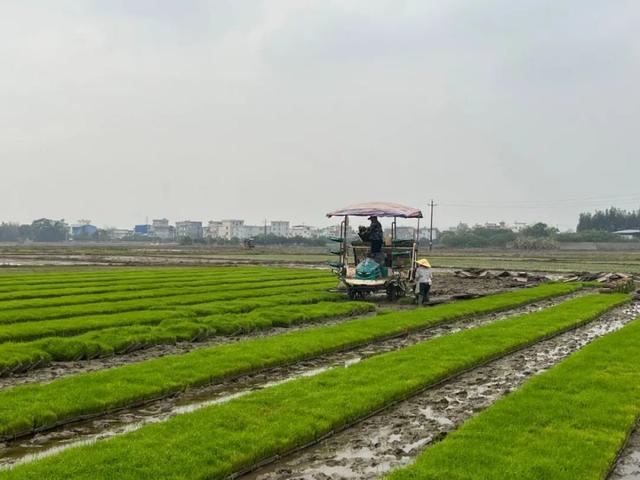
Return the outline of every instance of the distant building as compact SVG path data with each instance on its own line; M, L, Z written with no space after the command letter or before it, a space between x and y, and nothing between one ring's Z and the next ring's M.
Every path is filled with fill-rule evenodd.
M396 226L396 239L401 240L411 240L415 239L415 234L416 230L415 227L405 226Z
M149 233L152 236L157 237L164 240L174 240L176 236L176 228L170 225L168 219L154 219L150 228Z
M147 236L150 234L152 226L147 224L142 224L138 225L134 225L134 234L136 235L140 235Z
M269 228L265 229L265 225L243 225L242 230L242 234L239 238L244 239L251 238L264 235L266 229L268 234L270 233Z
M289 236L290 222L286 221L271 221L270 226L270 234L281 237L285 237Z
M120 240L124 238L132 236L134 233L134 231L129 229L118 229L114 228L108 230L107 233L108 238L114 240Z
M222 226L221 227L222 238L225 238L229 240L235 238L241 239L244 238L244 220L232 219L226 219L221 222Z
M71 238L91 237L97 233L98 233L98 227L91 225L87 223L82 223L77 225L71 225Z
M510 227L510 228L513 232L518 233L528 226L529 225L525 222L519 222L515 221Z
M185 237L189 237L193 239L198 239L203 238L203 231L202 222L198 221L193 221L187 220L185 221L176 222L175 231L176 229L176 235L178 238Z
M212 221L214 220L208 222L208 226L205 229L204 233L205 237L210 238L223 238L222 225L222 221Z
M289 230L289 236L291 237L314 238L319 236L319 230L307 225L292 225Z
M640 230L636 229L628 229L624 230L621 230L613 232L614 234L618 235L623 238L629 239L640 238Z
M342 225L338 224L316 230L318 237L339 237L341 234L341 226ZM349 226L347 234L349 238L356 236L356 232L352 226Z
M477 228L483 228L491 230L496 230L505 229L509 228L504 221L502 221L498 223L494 222L487 222L483 225L478 224L474 226Z

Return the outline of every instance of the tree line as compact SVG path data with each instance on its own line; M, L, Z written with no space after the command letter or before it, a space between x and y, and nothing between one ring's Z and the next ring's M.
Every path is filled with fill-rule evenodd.
M557 235L558 231L555 227L551 227L541 222L524 228L519 232L515 232L508 228L489 228L481 226L471 227L461 225L455 230L442 232L439 239L440 243L445 246L457 248L474 248L497 247L503 248L509 246L517 248L530 248L535 249L546 248L550 248L549 241Z
M591 231L598 231L613 232L621 230L634 229L640 229L640 209L633 211L628 211L618 208L612 207L605 210L598 210L594 213L584 213L580 214L577 229L578 232Z
M480 226L470 227L463 225L454 230L442 232L439 241L444 246L456 248L510 247L524 249L540 249L555 248L559 242L635 242L639 240L625 238L613 233L620 230L635 229L640 229L640 209L636 211L628 211L612 207L605 210L598 210L593 213L580 213L576 232L559 233L558 229L541 222L529 226L517 232L507 228L489 228Z
M34 221L30 224L21 224L9 222L4 222L0 224L0 242L22 242L26 241L43 242L54 242L63 241L68 239L68 230L67 226L63 220L54 220L43 218Z

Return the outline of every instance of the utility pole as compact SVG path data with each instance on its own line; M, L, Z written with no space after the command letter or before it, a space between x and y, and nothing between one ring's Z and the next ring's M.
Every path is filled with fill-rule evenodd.
M267 221L265 217L264 222L264 236L266 240L267 234Z
M437 206L434 202L432 198L429 204L430 210L430 217L429 238L429 252L433 251L432 250L433 242L433 223L434 207Z

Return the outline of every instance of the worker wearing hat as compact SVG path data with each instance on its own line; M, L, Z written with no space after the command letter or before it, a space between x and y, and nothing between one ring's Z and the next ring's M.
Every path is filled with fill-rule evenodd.
M418 305L423 305L429 303L429 293L432 282L432 274L431 265L427 259L425 258L416 261L417 266L415 276L416 285L415 290L416 298Z

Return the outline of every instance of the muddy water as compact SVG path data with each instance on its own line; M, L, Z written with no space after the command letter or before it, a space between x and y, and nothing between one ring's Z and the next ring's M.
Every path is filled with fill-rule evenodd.
M531 376L541 373L598 337L617 330L640 314L640 303L617 309L589 324L518 352L467 373L440 387L429 390L381 414L364 421L354 427L336 435L316 446L293 455L257 471L241 477L244 480L325 479L372 479L412 462L423 449L459 426L467 419L518 387ZM612 477L616 478L637 479L640 465L640 441L632 442L634 450L625 465L632 476Z
M258 338L293 331L340 323L351 317L337 317L284 328L278 327L234 337L215 337L197 342L181 342L176 344L156 345L126 354L89 360L61 362L55 362L37 369L0 378L0 389L27 383L35 383L48 382L67 375L100 370L174 354L183 354L196 349L219 345L254 338ZM442 272L438 274L437 280L432 299L445 302L449 296L462 293L468 293L482 295L504 291L515 286L510 279L460 279L451 274ZM384 308L412 308L412 305L392 304L384 303Z
M135 430L146 424L165 420L170 417L229 400L256 390L304 376L315 375L329 368L341 367L345 368L370 356L398 349L439 336L490 323L513 315L537 311L556 304L568 297L557 298L557 299L545 300L503 313L492 314L450 323L405 336L363 346L344 352L339 352L304 361L252 375L248 375L234 381L195 389L158 401L140 408L127 409L88 421L73 424L0 445L0 468L56 453L64 449L108 438Z
M640 480L640 427L636 425L636 429L631 435L626 446L622 451L617 461L613 470L607 480Z

